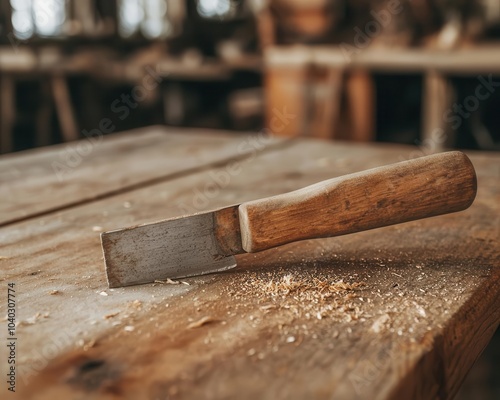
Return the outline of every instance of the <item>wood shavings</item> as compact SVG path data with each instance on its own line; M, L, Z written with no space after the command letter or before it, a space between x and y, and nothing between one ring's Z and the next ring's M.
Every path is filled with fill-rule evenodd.
M129 306L138 310L140 310L142 307L142 302L136 299L137 300L135 300L130 303L129 302Z
M116 316L120 313L118 310L117 312L109 313L103 316L103 319L110 319Z
M425 318L426 316L426 312L424 308L418 305L416 305L416 309L418 314L423 317Z
M338 275L329 270L323 269L291 270L283 268L277 268L272 271L249 271L244 277L236 278L229 282L225 292L237 302L245 301L249 298L258 302L258 310L264 314L275 315L294 321L310 321L310 324L299 324L295 322L289 324L278 324L279 331L283 341L292 336L296 338L295 345L299 345L300 341L317 333L316 329L325 324L330 324L332 320L344 324L356 321L366 321L364 314L366 307L361 306L367 303L366 299L360 300L360 291L365 290L366 283L362 281L352 280L357 278L356 274L347 277ZM252 319L247 315L250 325L255 326L259 323L260 319L258 315ZM228 311L228 316L233 313Z
M135 327L130 325L125 326L123 329L125 330L123 331L130 332L131 332L135 330Z
M57 295L61 293L59 290L52 290L48 293L51 295Z
M89 341L85 343L84 343L82 347L84 351L87 351L92 348L96 345L96 341L97 340L93 339Z
M101 291L99 294L99 295L104 296L108 296L108 293L104 291Z
M264 305L260 307L260 310L265 311L267 311L272 309L276 309L277 307L276 305L272 304L267 304L269 305Z
M364 282L347 283L342 280L332 283L315 278L312 281L312 283L302 280L295 279L292 275L289 274L284 276L279 282L271 281L264 286L265 291L273 295L287 295L293 292L300 291L318 291L321 293L328 292L351 291L365 286Z
M372 325L370 329L371 331L375 333L379 333L383 330L387 329L387 324L390 320L390 316L388 314L384 314L375 320Z
M179 281L175 281L169 278L165 279L167 280L155 280L154 283L166 284L170 284L175 285L182 283Z
M44 318L48 318L50 314L49 315L49 312L40 313L42 312L37 312L34 316L30 317L25 320L21 321L18 322L16 326L29 325L33 325L39 321L39 320Z
M215 321L211 316L205 316L197 321L190 323L187 327L187 329L193 329L197 328L202 327L202 326Z
M0 256L0 261L9 259L9 257L4 256Z

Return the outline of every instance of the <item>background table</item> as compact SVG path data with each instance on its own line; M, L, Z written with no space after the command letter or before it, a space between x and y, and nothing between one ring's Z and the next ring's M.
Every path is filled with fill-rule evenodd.
M98 232L210 209L289 191L328 178L418 156L416 148L391 145L358 145L302 139L290 140L269 139L257 134L237 135L220 132L168 130L160 126L109 136L92 144L85 141L0 157L0 258L2 311L6 304L8 282L15 282L17 311L17 396L22 399L207 398L449 398L456 393L464 377L493 334L500 321L500 154L469 153L478 173L478 196L473 206L464 212L341 237L295 243L261 253L238 256L238 268L226 273L186 279L178 285L157 283L111 290L107 288ZM6 372L7 346L1 345L2 374ZM69 164L68 154L79 150L81 154ZM55 161L67 167L57 176ZM4 336L7 322L1 324Z

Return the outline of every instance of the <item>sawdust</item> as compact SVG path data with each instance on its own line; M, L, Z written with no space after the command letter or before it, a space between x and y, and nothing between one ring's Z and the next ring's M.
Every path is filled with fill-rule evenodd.
M27 318L26 320L22 320L16 323L16 326L31 325L33 325L39 321L39 320L44 319L49 317L49 312L37 312L36 314L31 317Z
M389 326L390 322L390 316L387 314L383 314L375 320L370 328L371 331L375 333L379 333L384 330Z
M75 345L83 349L83 351L87 351L94 347L97 343L97 340L95 339L86 340L84 339L80 339L76 341Z
M358 304L354 304L352 300L358 297L356 292L362 289L367 285L363 282L347 282L342 279L333 280L329 277L297 272L283 274L282 271L271 272L249 273L246 278L240 283L239 287L231 285L232 289L228 291L229 295L239 299L250 294L266 304L259 305L259 309L267 313L277 310L287 310L297 317L308 319L322 319L328 317L347 322L359 319L362 313Z
M136 299L137 300L135 300L128 304L128 307L131 308L138 310L141 310L142 308L142 302Z
M294 269L278 268L271 270L250 271L236 275L228 281L227 288L220 294L232 298L227 307L228 317L244 317L253 328L264 327L267 319L274 321L273 334L278 334L280 341L272 343L272 347L264 352L255 350L251 356L260 359L257 355L278 351L280 344L284 346L300 346L307 337L315 339L320 336L334 339L340 336L340 331L325 330L332 322L338 323L343 335L352 335L352 323L368 321L373 317L365 313L367 300L363 297L369 289L365 282L361 281L355 273L351 276L339 275L322 268ZM235 310L232 304L248 304L248 308L240 306ZM245 315L246 309L253 314Z
M87 351L94 347L96 347L95 346L97 342L95 339L92 339L87 342L84 342L83 346L82 347L84 351Z
M271 281L264 285L264 291L273 296L287 295L294 292L298 292L303 293L308 291L318 295L322 300L333 295L334 292L351 291L365 286L364 282L347 283L342 280L330 283L326 280L321 280L317 278L314 278L310 281L295 277L290 274L288 274L278 281Z

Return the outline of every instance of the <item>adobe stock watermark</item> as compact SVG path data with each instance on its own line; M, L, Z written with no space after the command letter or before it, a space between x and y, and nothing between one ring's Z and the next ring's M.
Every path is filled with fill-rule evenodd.
M481 75L477 76L478 83L475 88L474 94L465 97L461 103L455 103L443 113L442 118L443 122L447 124L451 131L456 131L462 126L463 122L479 109L481 102L487 100L500 86L500 81L494 81L492 73L485 77ZM432 154L438 146L443 144L448 138L448 133L441 128L435 128L432 132L429 138L424 139L423 141L415 140L415 144L419 146L418 149L410 153L407 159L401 155L400 160L402 161L427 155Z
M85 139L66 145L58 154L59 160L51 163L52 168L60 183L69 178L72 174L103 140L103 134L108 134L114 132L116 128L112 118L104 117L99 121L98 126L90 130L84 129L80 132ZM161 82L163 78L152 67L145 67L146 74L142 79L141 83L133 87L130 93L124 93L118 98L113 101L110 106L110 110L120 120L126 119L130 114L132 109L137 108L140 102L146 98L149 91L155 90Z
M343 41L340 45L341 50L344 57L348 62L351 62L353 53L355 56L368 47L374 38L380 35L383 31L391 22L394 16L401 13L404 9L404 8L400 0L388 0L385 5L385 9L379 10L380 11L371 10L370 15L374 18L365 24L364 29L360 29L357 25L354 29L355 35L353 39L354 46Z
M263 129L258 133L244 139L237 147L237 155L244 157L241 161L236 161L229 163L224 167L218 170L209 172L209 178L202 186L193 188L192 191L193 195L189 204L179 202L177 205L182 214L190 214L202 211L208 208L211 201L219 195L223 189L229 185L234 177L238 176L243 170L245 165L254 161L258 154L274 141L273 134L282 132L292 120L296 118L296 114L288 113L285 106L282 111L273 108L273 116L269 123L272 130Z
M50 340L38 349L33 349L30 353L28 357L26 357L26 361L18 366L18 371L19 377L23 384L25 386L46 367L48 366L49 362L57 357L66 349L74 346L74 337L67 331L60 329L55 334L50 336Z
M359 364L354 371L349 374L349 380L353 386L356 393L360 398L370 397L368 391L372 389L372 383L377 381L382 377L384 369L387 367L388 361L396 359L398 355L391 349L383 349L377 356L377 357L374 361L368 360Z

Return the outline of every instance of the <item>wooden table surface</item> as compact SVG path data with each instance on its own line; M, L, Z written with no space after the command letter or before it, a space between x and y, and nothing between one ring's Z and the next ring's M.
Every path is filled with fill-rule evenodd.
M414 157L418 152L415 148L395 145L359 145L299 139L288 141L220 132L168 130L159 126L109 136L92 144L89 150L70 164L66 155L89 141L78 142L0 157L0 286L2 315L7 307L7 283L16 283L16 394L8 398L31 399L128 399L241 398L262 399L319 398L354 399L451 398L498 326L500 319L500 154L469 152L478 174L478 196L471 208L464 212L336 238L305 241L260 253L238 256L238 268L227 273L190 278L176 285L159 283L109 290L106 285L99 231L182 215L285 192L325 179ZM2 392L6 391L7 356L7 319L1 321Z

